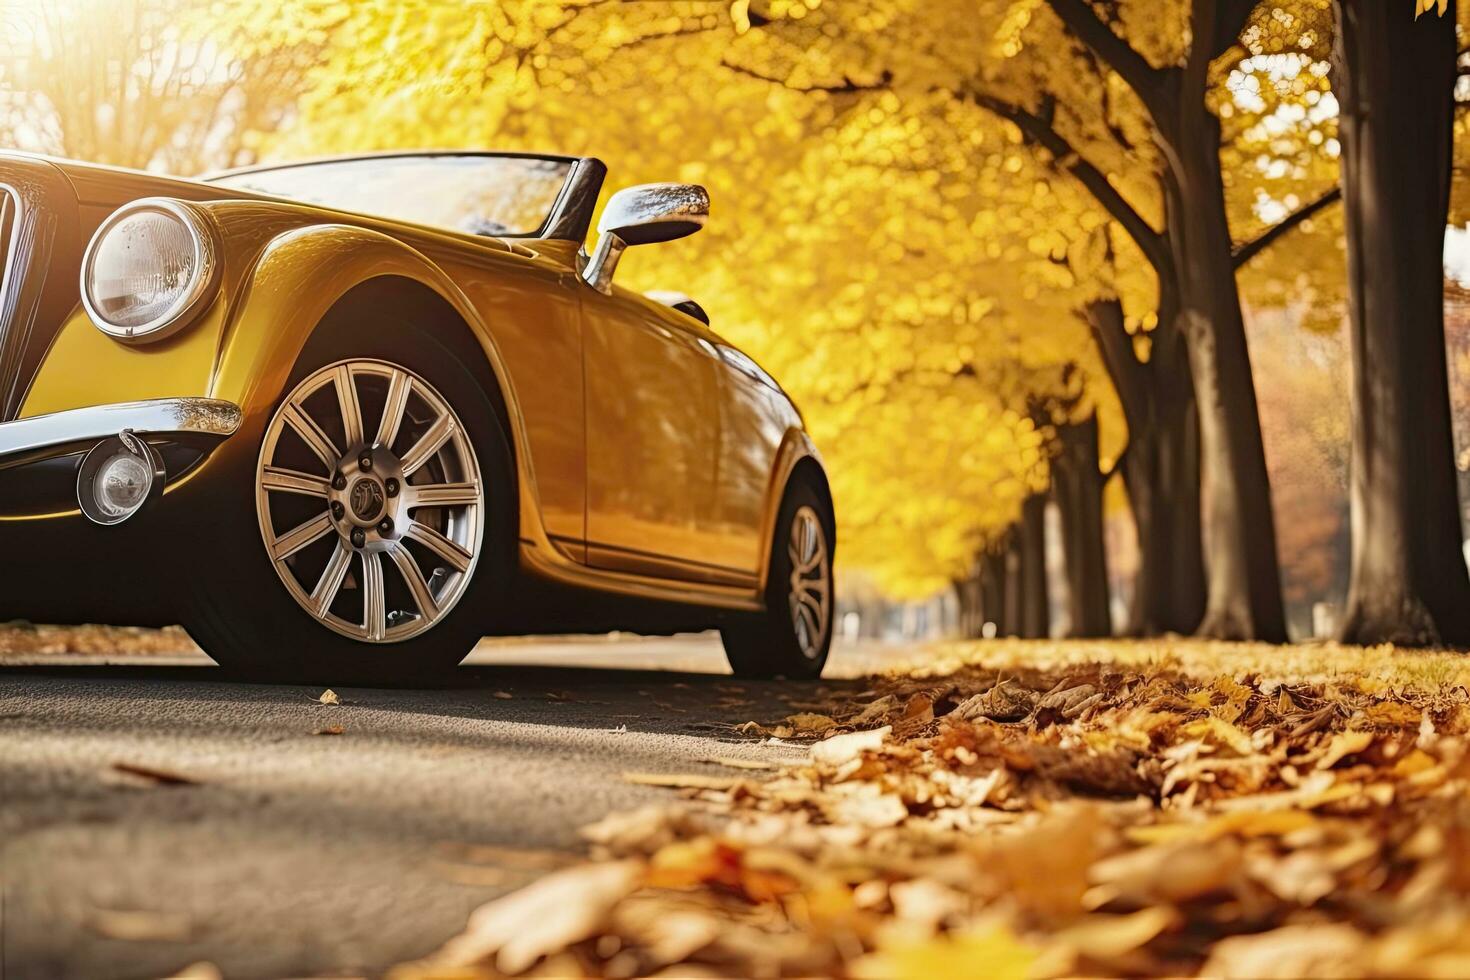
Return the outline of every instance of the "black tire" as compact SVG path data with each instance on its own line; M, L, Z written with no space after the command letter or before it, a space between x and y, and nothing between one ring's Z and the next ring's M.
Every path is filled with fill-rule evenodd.
M383 331L363 331L345 341L340 330L320 331L302 354L271 411L227 443L232 452L210 483L207 506L215 518L198 520L191 552L232 556L232 562L196 562L187 630L214 660L233 671L264 679L302 683L410 683L429 679L456 666L486 632L509 589L514 563L518 513L513 464L505 432L488 393L460 356L428 330L405 329L395 337ZM444 618L417 635L396 642L372 643L341 635L310 615L288 592L267 553L258 523L255 499L256 467L268 421L296 385L319 369L345 359L379 360L404 367L432 385L454 411L472 445L485 489L480 551L463 592Z
M786 490L773 537L767 583L765 611L732 622L721 628L723 644L732 669L737 676L751 678L815 679L820 676L830 650L835 606L831 563L835 544L835 521L829 505L810 483L799 478ZM791 606L793 565L788 546L797 516L808 510L814 514L823 536L823 556L819 562L826 581L826 610L816 643L802 643Z

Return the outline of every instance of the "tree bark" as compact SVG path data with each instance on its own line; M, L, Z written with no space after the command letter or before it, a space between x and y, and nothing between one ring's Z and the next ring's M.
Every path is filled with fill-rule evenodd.
M1352 360L1351 559L1349 593L1340 638L1357 643L1391 642L1408 645L1470 645L1470 584L1462 555L1443 326L1442 250L1449 198L1456 71L1455 1L1441 17L1432 12L1414 19L1406 7L1374 0L1333 0L1336 19L1333 88L1340 106L1341 169L1349 270L1349 314Z
M1070 635L1074 637L1096 637L1110 635L1109 591L1106 569L1102 522L1102 480L1099 466L1097 418L1093 415L1083 422L1058 426L1059 451L1053 462L1053 494L1059 509L1069 595Z
M1203 517L1203 553L1207 586L1205 610L1197 634L1215 639L1286 641L1286 632L1269 484L1252 373L1235 275L1219 159L1219 121L1200 100L1182 105L1172 125L1161 129L1172 151L1172 181L1178 205L1170 209L1183 304L1179 320L1186 343L1197 407Z
M1180 409L1180 415L1166 425L1162 434L1160 467L1163 505L1161 519L1167 525L1168 554L1167 571L1170 581L1166 605L1161 609L1161 623L1165 631L1188 635L1199 629L1205 611L1206 587L1202 537L1200 440L1197 409L1192 397Z
M1045 562L1045 510L1048 496L1039 492L1027 498L1023 505L1016 536L1019 559L1018 577L1022 597L1018 630L1020 636L1033 639L1049 636L1050 620L1050 606L1047 586Z
M1177 289L1161 274L1160 322L1151 335L1152 351L1148 362L1137 361L1131 337L1125 331L1121 306L1116 299L1090 303L1085 312L1121 403L1129 431L1129 444L1121 466L1138 537L1139 563L1125 634L1144 637L1168 631L1189 633L1198 625L1203 610L1204 586L1200 539L1197 417L1192 386L1175 319L1178 310Z
M1192 634L1200 624L1205 609L1206 589L1202 536L1199 412L1185 344L1178 322L1179 302L1176 288L1165 290L1159 313L1176 327L1160 335L1152 351L1159 384L1159 511L1158 520L1166 543L1168 588L1158 608L1158 621L1164 632Z

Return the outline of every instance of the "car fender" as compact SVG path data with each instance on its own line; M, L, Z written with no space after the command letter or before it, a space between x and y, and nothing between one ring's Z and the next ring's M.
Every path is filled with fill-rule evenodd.
M792 426L787 429L775 457L768 491L762 539L762 555L771 555L781 508L788 487L798 466L803 460L810 459L820 468L825 476L825 468L820 455L809 434L800 427ZM759 592L763 595L767 586L770 564L769 560L762 563L759 575Z
M552 548L540 516L533 466L518 400L493 333L460 288L430 258L396 238L362 227L334 224L303 227L285 232L268 241L231 304L208 394L239 404L243 414L242 431L258 433L285 387L297 359L318 324L343 296L365 281L384 276L406 278L431 289L457 312L481 346L505 403L516 470L520 505L520 536L537 547Z

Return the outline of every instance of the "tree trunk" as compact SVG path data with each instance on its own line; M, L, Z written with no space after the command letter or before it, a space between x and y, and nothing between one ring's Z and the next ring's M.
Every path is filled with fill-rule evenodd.
M1106 570L1102 522L1102 482L1098 457L1098 427L1095 414L1083 422L1058 426L1060 450L1053 462L1053 494L1059 508L1069 594L1070 635L1074 637L1094 637L1110 635L1109 592Z
M970 639L979 638L983 619L980 610L980 587L978 571L966 577L953 580L952 585L957 604L957 619L956 628L961 638Z
M1341 173L1347 242L1352 365L1351 560L1349 594L1340 636L1351 643L1470 644L1470 585L1462 553L1443 329L1442 251L1449 197L1456 66L1455 1L1441 17L1432 12L1415 19L1406 6L1374 0L1334 0L1337 24L1333 85L1340 107Z
M1023 504L1022 513L1016 536L1019 559L1018 578L1020 582L1022 598L1018 631L1020 636L1033 639L1048 637L1050 624L1050 607L1047 587L1045 561L1045 511L1047 500L1046 494L1032 494Z
M980 558L982 599L981 605L982 625L986 622L994 624L996 636L1006 636L1006 626L1005 617L1006 607L1007 577L1005 573L1005 551L990 545Z
M1006 534L1004 552L1006 584L1005 615L1006 636L1023 636L1024 610L1028 600L1027 591L1028 584L1022 573L1021 535L1017 526L1013 525Z
M1184 340L1176 321L1175 329L1161 336L1153 348L1159 384L1159 448L1157 496L1159 503L1156 523L1165 540L1167 589L1157 608L1158 624L1163 631L1190 635L1199 627L1205 609L1206 587L1202 539L1199 413ZM1161 313L1177 321L1177 305L1161 303Z
M1170 150L1171 180L1178 204L1170 207L1171 231L1182 287L1180 323L1186 341L1198 415L1205 572L1207 583L1206 607L1197 634L1211 638L1284 642L1286 637L1269 483L1251 369L1234 269L1219 159L1219 121L1203 103L1185 96L1173 126L1160 129Z
M1161 277L1159 323L1151 336L1151 359L1139 362L1123 323L1123 312L1117 299L1090 303L1085 312L1122 405L1129 432L1129 445L1121 463L1138 538L1139 564L1125 633L1138 637L1169 631L1189 633L1198 625L1205 600L1200 534L1197 417L1193 388L1176 321L1178 311L1177 286Z

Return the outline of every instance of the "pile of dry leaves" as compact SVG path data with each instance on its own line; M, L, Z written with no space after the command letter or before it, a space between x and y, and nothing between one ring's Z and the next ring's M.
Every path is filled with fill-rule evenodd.
M594 861L557 872L474 913L465 931L429 960L400 968L401 975L771 976L824 975L867 977L1127 975L1470 975L1470 702L1458 657L1330 648L1230 647L1180 643L978 644L939 650L925 669L876 679L870 692L765 726L757 736L812 741L807 759L764 780L749 772L666 780L686 787L683 803L611 817L587 829Z
M99 625L63 626L36 624L21 620L0 622L0 659L19 659L78 654L91 656L170 655L194 653L198 648L184 631L177 626L160 629Z

